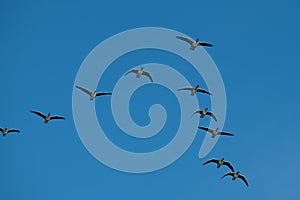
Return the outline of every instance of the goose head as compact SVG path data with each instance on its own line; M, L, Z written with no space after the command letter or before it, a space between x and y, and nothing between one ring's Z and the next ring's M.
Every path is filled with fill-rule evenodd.
M204 108L206 109L203 111L207 112L208 110L208 108Z
M216 128L215 131L218 132L219 130L219 128Z
M196 85L195 89L198 89L199 87L199 85Z
M51 115L50 112L49 112L47 116L49 117Z
M141 67L140 70L143 71L144 69L144 67Z
M196 41L197 43L199 40L199 38L197 38Z
M223 162L224 160L224 158L223 158L219 161Z

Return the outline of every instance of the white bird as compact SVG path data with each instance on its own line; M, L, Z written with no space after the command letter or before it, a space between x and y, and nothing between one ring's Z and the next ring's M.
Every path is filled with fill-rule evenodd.
M0 130L3 134L3 137L7 135L9 133L13 132L20 133L20 131L15 129L9 129L5 128L5 129L0 128Z
M203 89L199 88L199 85L195 86L197 87L191 88L192 87L188 88L182 88L177 90L179 91L183 90L187 90L191 91L191 96L194 96L196 92L199 92L204 93L209 95L213 95L211 93Z
M215 115L211 112L208 111L208 108L203 109L205 110L198 110L193 113L193 115L197 113L199 113L201 115L200 118L203 118L207 115L211 116L216 122L217 120L217 119Z
M219 128L218 128L214 130L204 127L199 126L198 128L206 131L211 133L212 134L212 138L214 138L218 135L223 135L232 136L235 135L227 132L225 132L219 131Z
M143 75L147 76L150 80L152 83L153 81L153 80L149 72L143 70L145 69L142 67L139 69L132 69L125 74L124 76L128 75L130 73L134 73L136 74L136 78L139 78Z
M87 89L80 86L77 86L75 87L79 89L90 96L90 101L93 101L94 100L96 96L110 95L113 93L105 92L98 92L94 91L92 92Z
M50 120L57 119L66 119L64 117L56 116L51 116L50 112L49 111L48 115L45 115L40 112L34 111L30 111L30 112L35 114L43 118L44 119L44 123L48 123Z
M222 160L214 159L212 159L205 162L203 165L205 165L209 163L213 163L212 162L217 164L217 168L219 168L223 165L228 166L226 167L230 168L231 171L234 172L234 168L233 167L230 163L231 162L224 161L224 158L220 159Z
M175 37L186 42L190 44L191 45L190 49L192 50L196 50L194 49L198 46L205 46L212 47L213 45L209 43L203 42L199 42L199 38L196 39L196 41L194 41L188 38L179 36L177 36Z
M232 176L232 180L237 180L235 179L240 178L242 181L243 179L243 181L246 185L247 187L248 185L248 183L245 177L241 175L240 174L239 170L238 172L230 172L226 174L223 176L221 177L223 178L227 176Z

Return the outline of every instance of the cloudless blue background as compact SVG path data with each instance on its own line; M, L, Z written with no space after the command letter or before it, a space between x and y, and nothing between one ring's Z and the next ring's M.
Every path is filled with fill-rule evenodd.
M17 1L13 0L0 2L0 86L1 90L0 105L0 127L18 128L23 132L19 135L13 134L0 138L0 199L9 199L146 199L297 199L299 195L299 169L300 135L298 130L300 107L299 82L300 66L299 57L300 47L299 30L300 2L293 0L253 1L249 2L233 1L123 1ZM189 150L173 165L156 172L145 174L129 174L116 171L105 166L91 156L81 142L75 128L72 117L72 94L75 77L81 63L91 50L102 41L113 35L125 30L145 26L156 26L174 29L196 38L213 43L214 47L207 50L217 65L222 75L226 89L228 110L224 130L236 133L235 138L221 138L211 153L203 160L197 159L198 151L205 134L200 131ZM220 177L228 171L225 167L218 169L213 165L202 166L202 162L213 157L229 159L237 169L246 176L250 184L247 188L240 180L232 181L228 178L221 181ZM54 121L45 125L40 118L29 113L31 109L66 116L66 121ZM109 104L110 97L96 99L96 110L106 109ZM106 85L99 85L99 90L110 90L113 83L106 80ZM149 57L138 57L137 63L150 62ZM130 69L135 62L127 60L123 70ZM148 124L145 117L141 120L133 118L140 124ZM132 144L119 139L119 143L124 146ZM135 98L142 99L140 90ZM139 113L132 111L133 116Z

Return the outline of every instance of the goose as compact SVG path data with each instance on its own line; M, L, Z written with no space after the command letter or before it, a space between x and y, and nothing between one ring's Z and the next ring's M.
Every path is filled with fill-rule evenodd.
M241 175L239 171L237 172L230 172L226 174L223 176L221 177L223 178L227 176L232 176L232 180L237 180L235 179L240 178L242 181L243 179L243 181L246 185L247 187L248 185L248 183L245 177Z
M230 163L231 162L224 161L224 158L220 159L222 160L214 159L212 159L207 161L204 163L202 164L205 165L209 163L213 163L212 162L217 164L217 168L219 168L223 165L225 165L229 168L230 168L231 171L234 172L234 168L233 167Z
M87 89L83 87L75 85L77 86L74 86L84 92L90 96L90 101L93 101L94 100L96 96L110 95L113 93L105 92L98 92L98 93L95 91L92 92Z
M208 115L212 117L216 122L217 120L217 119L215 115L211 112L208 111L208 108L203 109L205 110L198 110L193 113L193 115L197 113L199 113L201 115L200 118L204 118L204 116Z
M9 133L13 132L20 133L20 131L15 129L9 129L5 128L5 129L0 128L1 133L2 131L3 137L7 135Z
M150 80L152 83L153 81L153 80L149 72L145 71L144 72L144 67L139 68L141 69L132 69L125 74L124 76L128 75L130 73L134 73L136 74L136 78L139 78L143 75L147 76Z
M214 130L204 127L199 126L198 128L209 132L212 134L212 138L214 138L218 135L223 135L232 136L235 135L230 133L224 132L219 131L219 128L218 128Z
M30 111L30 112L35 114L43 118L44 119L44 123L47 123L51 120L56 119L66 119L64 117L58 116L51 116L49 111L48 115L45 115L40 112L34 111Z
M197 87L191 88L182 88L177 90L179 91L183 90L187 90L191 91L191 96L194 96L196 92L199 92L204 93L209 95L213 95L211 93L203 89L199 88L199 85L195 86Z
M188 38L179 36L176 36L176 38L184 41L190 44L191 45L190 49L193 50L195 50L197 46L203 46L212 47L213 45L209 43L203 42L199 42L199 38L196 39L196 41L194 41Z

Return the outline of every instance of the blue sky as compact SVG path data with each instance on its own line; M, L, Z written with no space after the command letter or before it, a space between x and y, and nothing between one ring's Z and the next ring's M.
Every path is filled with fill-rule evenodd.
M298 158L300 135L297 133L300 113L299 77L300 30L298 26L300 3L295 0L253 1L245 3L240 1L220 1L216 2L198 1L174 1L170 3L155 0L146 2L138 1L128 1L120 2L111 0L107 2L93 1L47 1L1 1L0 6L0 36L1 80L0 127L18 128L23 132L19 135L10 135L0 138L0 195L2 199L143 199L264 199L296 199L298 195L298 183L300 162ZM214 60L221 72L226 89L227 101L227 115L224 130L234 132L236 137L220 139L214 149L206 158L199 160L197 156L204 134L200 130L188 151L174 164L164 169L149 174L128 174L111 169L102 164L90 155L81 142L75 128L72 116L72 98L73 86L77 71L89 52L102 41L115 34L132 28L154 26L173 29L214 44L216 46L206 50ZM246 176L250 184L248 188L240 181L231 181L229 177L221 181L220 177L227 172L226 168L217 169L212 165L202 166L202 162L213 157L219 158L224 157ZM152 62L159 61L165 57L154 51L142 56L136 56L137 61L124 58L124 70L137 62ZM65 116L67 120L44 124L41 119L29 113L31 109ZM97 117L109 121L111 114L107 115L110 97L96 100L96 110L105 110L104 114ZM150 100L139 91L133 97L142 100L147 100L148 104L158 101L163 104L169 101L162 98ZM111 136L119 144L130 149L135 141ZM133 118L140 124L147 124L146 116L136 117L140 114L133 110ZM105 79L106 84L99 86L99 90L110 90L114 80ZM159 147L167 141L164 137L153 146L149 143L149 148ZM107 125L105 129L115 131L115 125ZM166 132L171 131L174 127L167 123ZM148 110L140 104L136 109ZM209 104L209 100L205 98L205 103Z

